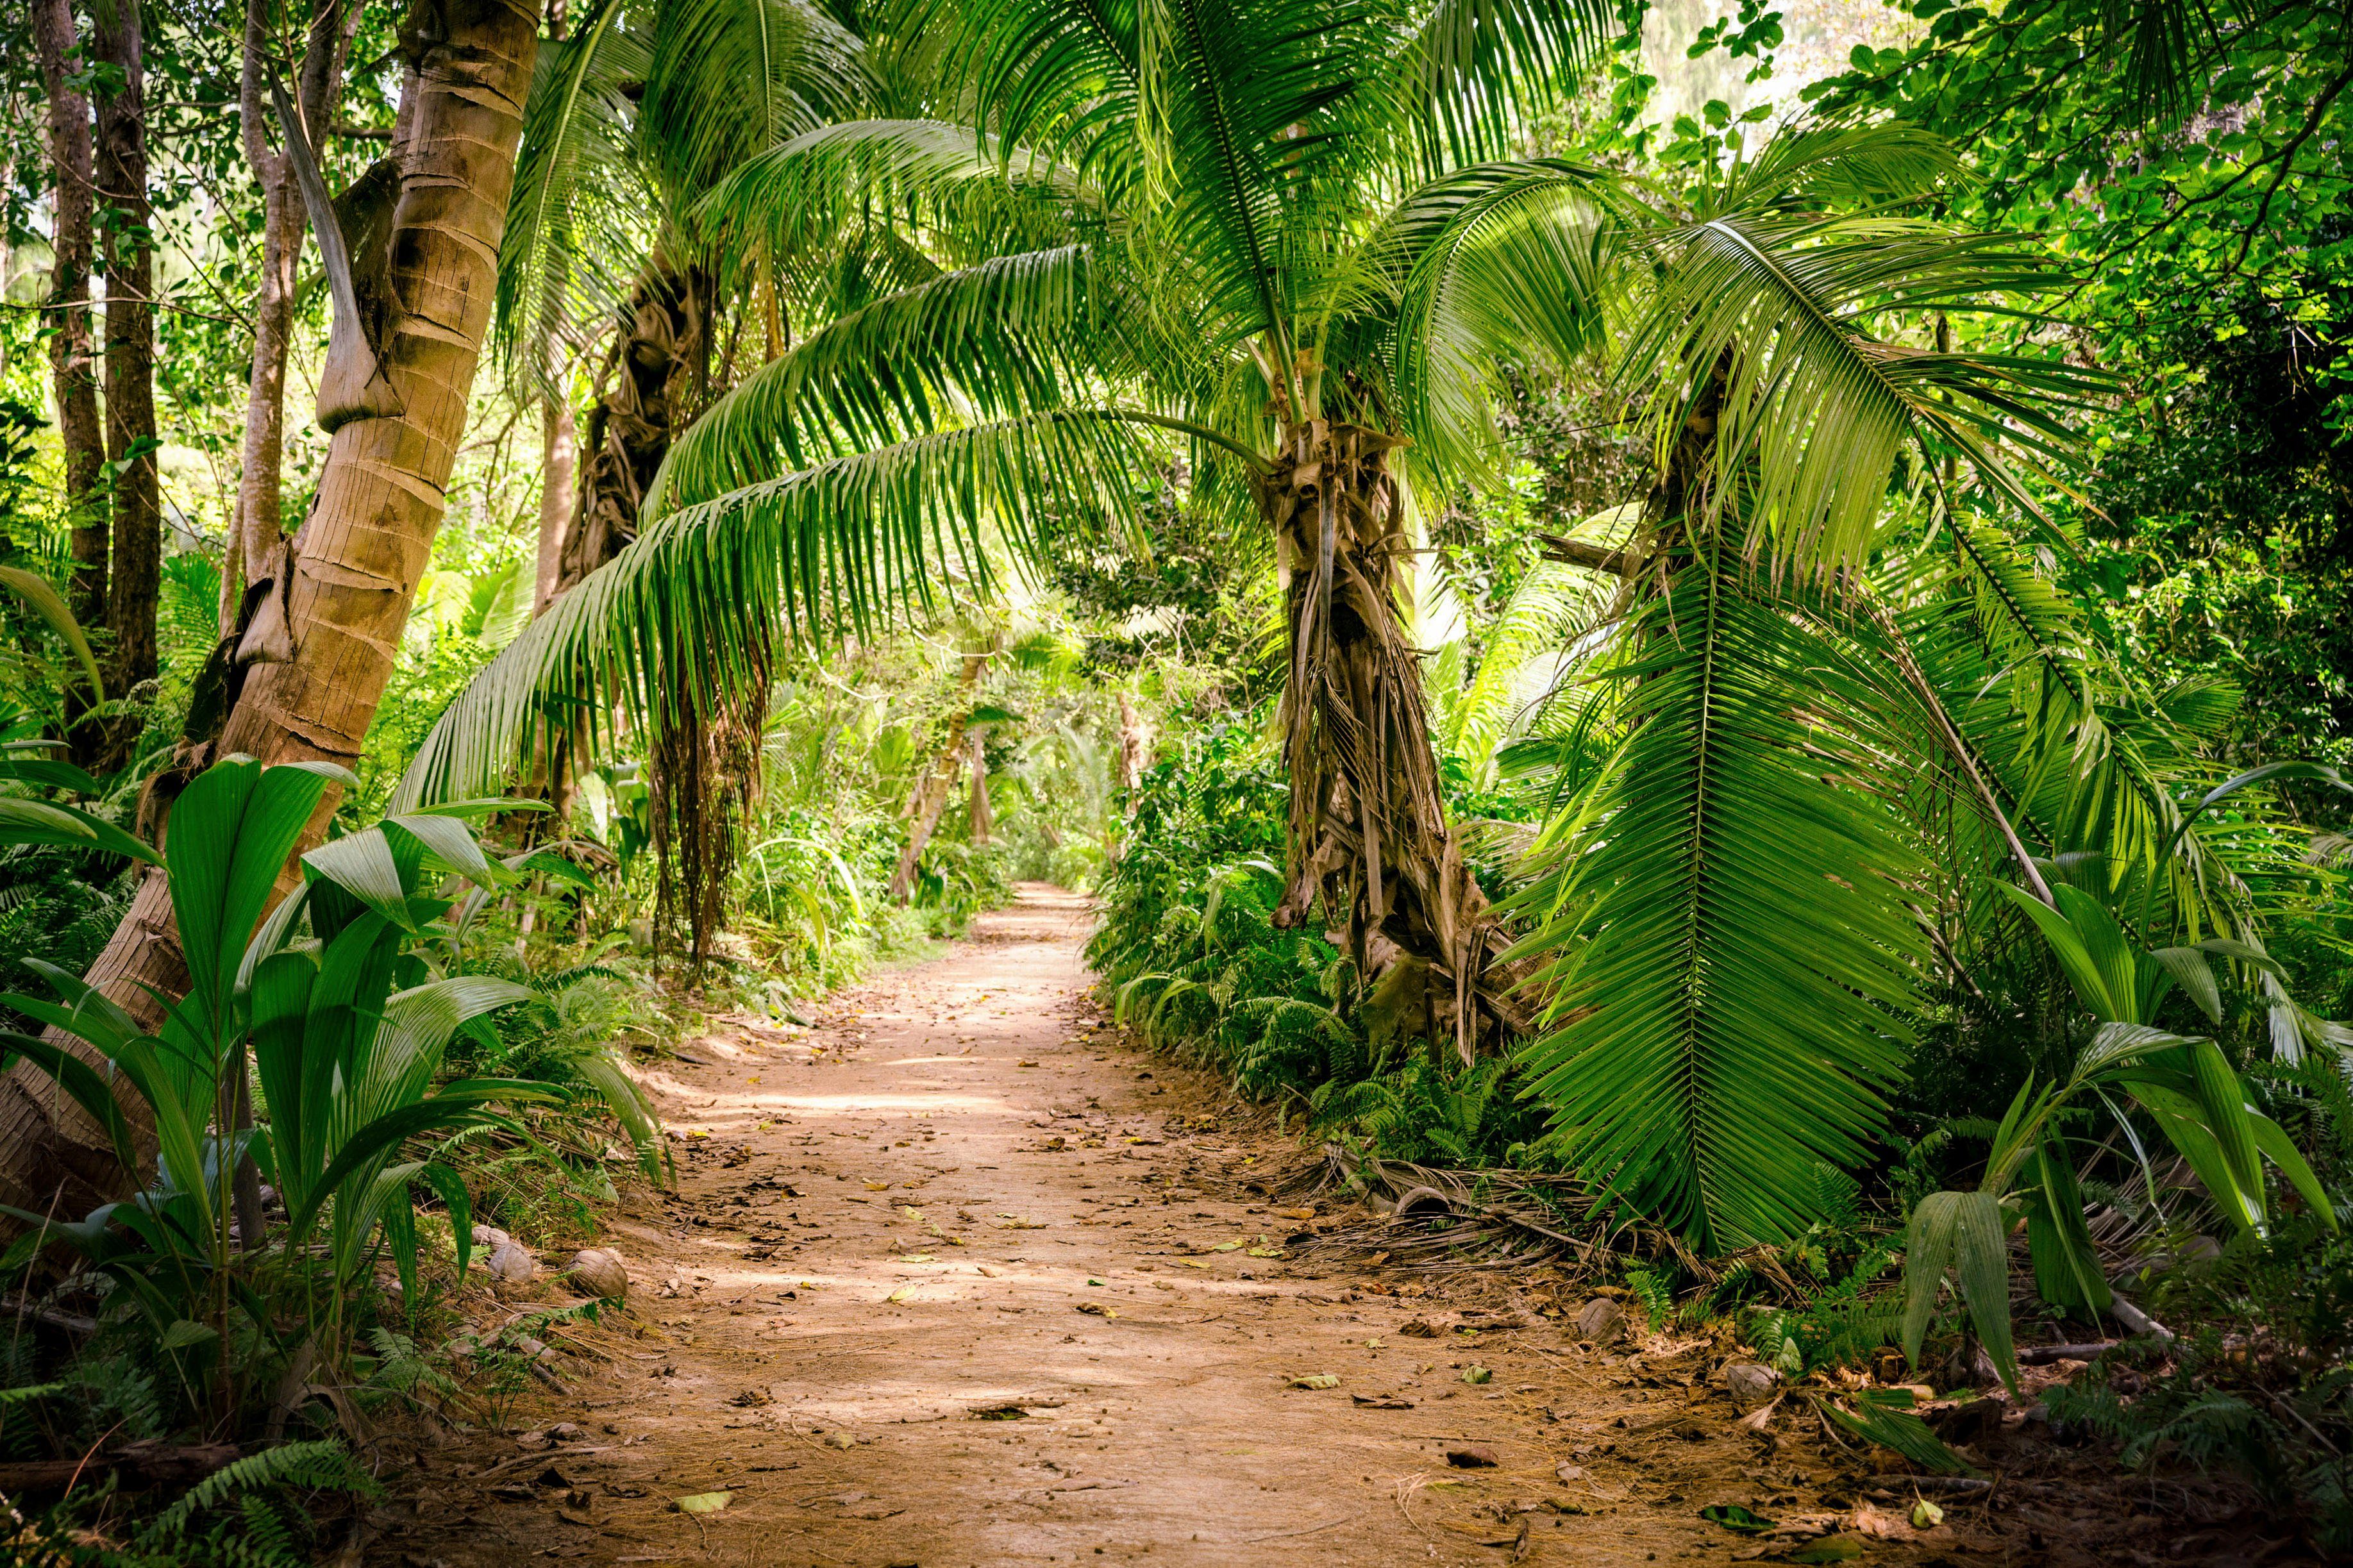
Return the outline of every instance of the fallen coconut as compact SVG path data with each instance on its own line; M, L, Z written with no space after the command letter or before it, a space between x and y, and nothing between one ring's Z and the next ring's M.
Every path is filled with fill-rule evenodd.
M606 1300L623 1300L627 1295L630 1279L617 1253L604 1249L588 1249L576 1254L568 1271L568 1278L593 1295Z
M536 1276L539 1268L536 1260L528 1249L510 1239L503 1239L492 1247L484 1265L486 1271L494 1281L510 1284L518 1284L529 1281Z

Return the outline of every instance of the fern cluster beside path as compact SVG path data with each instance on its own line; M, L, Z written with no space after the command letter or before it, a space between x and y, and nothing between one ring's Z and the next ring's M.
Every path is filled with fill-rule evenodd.
M1580 1351L1573 1330L1519 1310L1500 1276L1418 1281L1318 1261L1284 1243L1314 1222L1250 1184L1290 1146L1240 1131L1215 1082L1122 1042L1088 995L1083 900L1034 884L943 958L837 1000L814 1031L725 1022L651 1078L671 1127L687 1134L679 1194L616 1227L636 1285L621 1334L591 1333L611 1359L559 1363L566 1396L534 1388L505 1433L421 1451L375 1520L370 1563L511 1566L539 1556L593 1563L987 1564L1061 1562L1600 1564L1727 1556L1743 1542L1695 1517L1711 1501L1762 1501L1752 1444L1704 1386L1703 1343ZM677 1510L676 1500L723 1492L715 1511ZM1459 1468L1448 1455L1475 1448L1495 1463Z

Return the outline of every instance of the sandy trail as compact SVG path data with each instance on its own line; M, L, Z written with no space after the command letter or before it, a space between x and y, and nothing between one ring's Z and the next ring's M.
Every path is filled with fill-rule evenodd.
M634 1275L633 1337L597 1334L609 1361L565 1360L565 1398L535 1389L513 1417L532 1436L479 1435L422 1454L377 1521L370 1562L501 1565L541 1556L597 1563L948 1565L1088 1562L1385 1564L1725 1561L1743 1542L1696 1520L1700 1475L1752 1477L1722 1498L1761 1502L1776 1484L1721 1415L1694 1426L1689 1374L1575 1344L1575 1331L1514 1312L1501 1285L1434 1284L1419 1299L1370 1293L1368 1276L1275 1253L1303 1222L1241 1185L1283 1147L1236 1133L1214 1082L1121 1042L1088 995L1083 901L1035 885L939 959L835 999L812 1032L725 1021L652 1079L672 1128L691 1132L678 1194L613 1230ZM728 1490L718 1512L675 1512L675 1498ZM1455 1468L1449 1449L1489 1449L1493 1468ZM1336 1388L1293 1386L1316 1373L1337 1374Z

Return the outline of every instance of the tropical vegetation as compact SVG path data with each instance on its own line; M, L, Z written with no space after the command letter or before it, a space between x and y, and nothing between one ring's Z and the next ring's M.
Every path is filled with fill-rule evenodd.
M448 0L429 30L364 0L215 5L37 0L3 21L0 293L0 1192L18 1323L0 1384L0 1460L136 1440L272 1442L159 1510L24 1515L46 1541L91 1527L148 1561L324 1545L290 1489L368 1491L343 1447L365 1405L487 1410L505 1352L431 1350L478 1270L474 1227L581 1241L621 1184L664 1182L666 1142L634 1071L723 1010L783 1019L1039 880L1097 896L1091 960L1120 1023L1262 1103L1368 1194L1396 1168L1506 1184L1659 1313L1730 1319L1764 1362L1796 1378L1885 1353L2016 1386L2021 1348L2113 1323L2125 1344L2052 1407L2137 1462L2167 1452L2236 1467L2338 1550L2353 1534L2346 1482L2353 851L2351 38L2340 5L1845 3L1701 17L1575 0L1178 0L1100 9L1049 0ZM1850 1417L1925 1464L1945 1451L1894 1405Z

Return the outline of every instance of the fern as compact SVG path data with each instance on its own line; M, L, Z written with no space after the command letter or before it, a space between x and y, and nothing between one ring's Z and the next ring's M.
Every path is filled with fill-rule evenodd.
M343 1491L368 1497L381 1496L383 1489L357 1462L338 1439L323 1438L267 1448L240 1458L198 1483L140 1532L139 1544L156 1549L183 1535L194 1519L237 1495L275 1487L291 1487L311 1491Z

